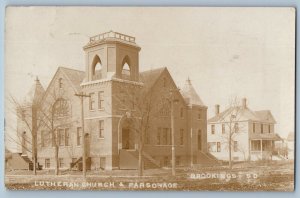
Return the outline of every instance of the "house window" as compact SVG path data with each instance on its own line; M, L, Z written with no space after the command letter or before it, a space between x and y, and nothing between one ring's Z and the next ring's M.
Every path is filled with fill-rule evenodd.
M180 109L180 117L183 118L184 116L184 112L182 106Z
M56 146L56 141L57 143L55 131L53 134L53 132L51 133L52 139L52 147Z
M170 165L170 161L168 156L164 156L164 166L166 167Z
M225 124L222 124L222 134L225 134Z
M234 123L234 131L236 134L239 130L239 124L238 123Z
M82 128L81 127L77 127L77 146L81 145L82 139Z
M65 146L69 146L70 144L70 139L69 128L65 128Z
M263 133L263 124L261 124L261 133Z
M160 137L161 133L161 128L158 128L156 139L157 141L157 145L160 145L161 143Z
M64 166L64 159L63 158L59 158L59 168L65 167Z
M50 140L50 135L48 131L43 131L45 130L41 131L41 143L42 147L46 147L49 146Z
M162 143L163 145L167 145L169 143L168 140L168 128L163 128L163 130L162 134L163 132L162 137L163 135Z
M217 152L221 152L221 143L219 142L217 142Z
M63 81L62 83L63 79L61 78L59 78L59 88L62 88L63 84Z
M99 122L99 138L104 138L104 122L105 121L101 120Z
M268 125L268 132L271 133L271 125Z
M45 132L43 129L41 132L41 146L44 147L45 147Z
M237 152L238 150L238 142L236 141L234 141L234 152Z
M202 150L202 132L199 128L198 133L198 150Z
M180 145L183 145L184 143L184 129L180 129Z
M208 142L208 148L209 152L216 152L216 142Z
M45 160L45 168L50 168L50 160L51 159L47 158Z
M95 95L94 93L90 93L89 101L90 99L89 104L89 108L90 110L94 110L95 108L95 97L94 99Z
M201 110L198 110L198 114L197 117L200 121L201 117Z
M104 93L105 92L102 91L98 92L98 109L104 109Z
M147 131L145 135L146 135L145 142L145 144L150 144L150 133Z
M64 130L62 129L58 129L59 142L59 146L63 146L64 144L65 137Z
M176 166L179 166L180 165L181 157L180 156L176 156L175 158L175 162Z
M211 125L211 134L215 134L215 125Z
M253 132L254 134L256 129L255 128L255 123L254 122L252 128L253 126Z

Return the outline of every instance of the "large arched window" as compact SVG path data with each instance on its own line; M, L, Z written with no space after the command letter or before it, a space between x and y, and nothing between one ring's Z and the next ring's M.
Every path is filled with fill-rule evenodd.
M101 60L98 55L96 55L93 60L92 65L92 78L93 80L100 79L101 79L102 76L101 75L102 65Z
M130 73L131 75L130 68L130 60L128 56L127 55L123 58L122 65L122 78L123 78L127 79L126 78L130 79Z
M62 98L58 98L53 105L53 114L57 117L62 117L69 116L70 114L70 106L68 101Z

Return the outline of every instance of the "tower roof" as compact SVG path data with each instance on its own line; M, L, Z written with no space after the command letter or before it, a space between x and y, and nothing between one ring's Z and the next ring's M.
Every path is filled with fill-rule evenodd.
M35 82L32 86L30 90L25 97L24 101L24 105L34 105L39 103L45 91L43 87L38 78L37 76Z
M192 85L191 80L188 78L186 81L185 85L181 91L183 97L188 105L196 105L205 106L203 102L197 93Z

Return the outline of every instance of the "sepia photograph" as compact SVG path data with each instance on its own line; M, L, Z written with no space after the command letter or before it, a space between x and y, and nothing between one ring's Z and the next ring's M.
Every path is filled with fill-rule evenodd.
M4 94L5 110L4 119L5 174L4 179L5 187L10 190L90 190L145 191L294 191L295 129L295 54L296 10L292 7L61 7L21 7L8 6L5 15L5 43Z

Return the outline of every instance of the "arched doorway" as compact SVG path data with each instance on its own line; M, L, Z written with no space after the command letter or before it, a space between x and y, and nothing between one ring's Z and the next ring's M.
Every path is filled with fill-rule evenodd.
M123 117L125 119L122 119L120 123L119 138L119 146L120 144L119 151L119 169L137 169L138 165L138 160L137 141L137 137L134 129L134 125L131 119Z

